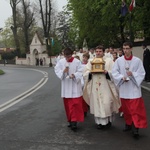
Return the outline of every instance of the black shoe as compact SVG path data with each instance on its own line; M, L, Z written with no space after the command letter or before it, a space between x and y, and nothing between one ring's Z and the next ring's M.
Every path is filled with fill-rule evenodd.
M71 130L76 131L77 129L77 122L71 122Z
M106 128L110 128L112 125L113 124L109 121L107 125L106 123Z
M139 139L139 133L133 133L133 138L138 139Z
M87 115L87 112L84 112L84 117L88 116Z
M71 131L72 129L75 133L77 130L77 126L75 125L73 126L71 126Z
M132 129L132 125L128 125L126 124L124 129L123 130L124 132L129 131Z
M135 139L139 139L139 128L136 128L133 124L133 129L132 130L133 136Z
M69 122L68 127L71 127L71 122Z
M98 124L97 127L97 129L104 129L106 127L104 125Z

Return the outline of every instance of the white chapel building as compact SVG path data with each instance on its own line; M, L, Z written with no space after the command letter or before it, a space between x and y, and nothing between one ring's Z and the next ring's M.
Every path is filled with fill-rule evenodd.
M47 53L46 48L46 44L42 41L37 32L36 32L34 36L30 45L30 53L28 54L26 54L26 58L20 58L16 57L16 64L19 65L24 65L39 66L49 66L50 60L50 58ZM54 57L51 57L52 64L54 64Z

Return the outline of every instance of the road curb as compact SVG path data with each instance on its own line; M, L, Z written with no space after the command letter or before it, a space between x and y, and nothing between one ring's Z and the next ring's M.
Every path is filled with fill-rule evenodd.
M150 88L147 87L142 85L141 87L146 90L149 91L150 91Z

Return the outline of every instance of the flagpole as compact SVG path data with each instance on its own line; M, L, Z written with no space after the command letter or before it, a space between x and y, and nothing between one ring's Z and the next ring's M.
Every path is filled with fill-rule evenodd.
M129 32L129 37L130 41L133 41L134 39L132 29L132 11L135 6L135 0L131 0L131 2L129 8L130 13L129 24L129 30L130 34Z
M130 11L129 24L129 38L131 42L132 40L132 13Z

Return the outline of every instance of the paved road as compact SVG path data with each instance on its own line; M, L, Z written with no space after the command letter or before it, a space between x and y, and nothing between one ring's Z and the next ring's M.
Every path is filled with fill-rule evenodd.
M42 79L44 75L40 72L33 70L29 69L13 68L7 67L3 67L5 68L2 68L5 73L5 75L1 75L0 78L0 97L1 97L0 101L0 105L9 100L21 94L31 88L35 85Z
M80 123L78 132L74 133L66 126L66 119L61 98L60 97L60 81L56 77L54 73L53 68L38 68L41 70L45 71L49 73L49 79L47 83L37 91L12 107L0 113L0 150L100 150L98 149L105 150L149 150L149 145L150 137L149 139L150 132L150 128L140 130L141 137L138 141L133 139L130 132L126 133L122 132L124 124L123 118L119 118L116 114L112 128L108 130L102 131L96 129L94 122L93 116L89 114L85 119L84 123ZM143 97L144 97L147 110L148 118L148 123L150 119L150 105L149 100L150 94L147 90L143 90Z

